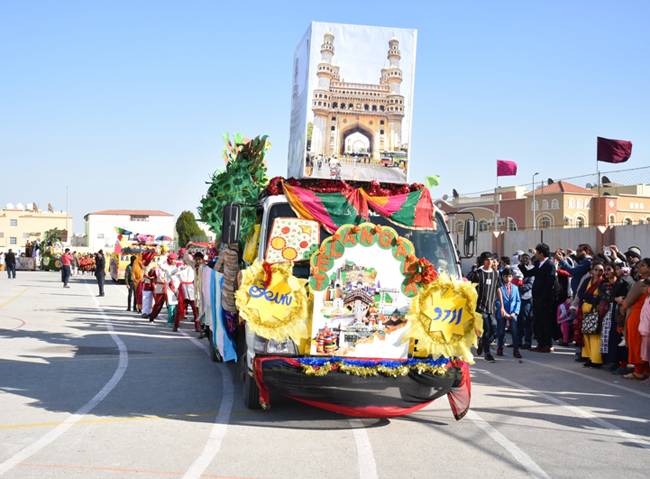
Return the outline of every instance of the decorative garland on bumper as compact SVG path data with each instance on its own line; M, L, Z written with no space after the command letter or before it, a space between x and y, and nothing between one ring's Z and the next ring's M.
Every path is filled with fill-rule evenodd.
M355 359L336 357L321 358L315 357L296 358L305 374L315 376L324 376L333 371L339 371L343 373L363 377L383 375L392 377L405 376L413 371L419 374L428 373L439 375L445 374L449 362L448 358L441 357L437 359L418 359L414 358L403 361L395 360L377 360Z

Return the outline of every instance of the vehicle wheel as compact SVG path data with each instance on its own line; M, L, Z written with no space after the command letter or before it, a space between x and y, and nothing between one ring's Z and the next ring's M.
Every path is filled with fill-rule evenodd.
M214 344L212 334L208 327L207 331L207 335L209 343L210 350L211 356L211 360L214 362L223 362L223 358L222 358Z
M246 372L244 375L242 387L242 396L244 404L248 409L253 409L253 410L261 408L259 401L259 390L257 385L254 379L251 375Z

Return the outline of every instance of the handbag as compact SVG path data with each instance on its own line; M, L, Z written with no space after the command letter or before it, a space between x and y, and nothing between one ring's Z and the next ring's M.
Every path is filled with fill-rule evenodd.
M583 319L581 327L582 333L587 335L591 334L595 334L599 331L600 327L599 315L595 310L585 315Z

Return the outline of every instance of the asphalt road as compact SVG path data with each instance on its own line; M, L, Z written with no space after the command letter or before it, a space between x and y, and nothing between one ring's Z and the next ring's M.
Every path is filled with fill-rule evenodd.
M290 478L523 478L647 478L650 470L650 383L627 382L604 371L586 370L573 361L570 349L549 355L528 353L521 362L508 357L491 365L479 360L473 368L472 412L456 423L445 398L411 416L387 420L351 419L290 402L276 404L269 412L245 410L228 366L210 362L204 342L195 341L190 322L184 324L183 333L172 333L160 320L152 324L125 311L124 286L107 284L106 297L98 298L90 277L74 279L70 289L63 289L56 273L20 272L15 282L0 276L0 476L11 478Z

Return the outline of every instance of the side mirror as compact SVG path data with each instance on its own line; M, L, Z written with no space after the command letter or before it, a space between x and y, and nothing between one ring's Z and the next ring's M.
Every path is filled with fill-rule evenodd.
M463 245L464 247L464 257L473 257L475 253L476 234L477 226L477 222L473 219L467 219L464 223Z
M223 213L221 243L226 244L238 243L240 239L240 229L241 209L241 205L237 203L232 203L224 206Z

